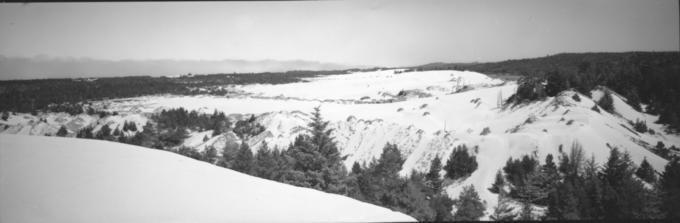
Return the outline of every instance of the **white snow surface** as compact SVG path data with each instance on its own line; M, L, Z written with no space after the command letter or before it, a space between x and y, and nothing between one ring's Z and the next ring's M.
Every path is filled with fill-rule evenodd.
M357 100L363 97L369 97L373 99L379 99L384 97L383 93L397 95L400 90L420 89L432 94L442 94L456 90L463 86L486 86L503 83L501 81L476 72L447 70L441 71L429 71L397 73L398 70L383 70L371 72L362 72L340 75L331 75L306 79L310 83L304 82L278 85L258 84L242 86L238 89L255 94L253 95L273 97L280 96L303 99L328 100L351 99Z
M55 137L14 135L2 134L0 138L0 215L0 222L20 223L25 222L247 222L325 222L416 221L411 216L342 196L261 179L168 152L104 141Z

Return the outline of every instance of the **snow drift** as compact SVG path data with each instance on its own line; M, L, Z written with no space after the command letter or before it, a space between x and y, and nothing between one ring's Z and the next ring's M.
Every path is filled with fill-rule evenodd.
M256 221L261 222L315 222L416 221L407 215L338 195L283 184L246 175L168 152L103 141L53 137L28 136L1 134L0 139L0 217L0 222L222 222Z

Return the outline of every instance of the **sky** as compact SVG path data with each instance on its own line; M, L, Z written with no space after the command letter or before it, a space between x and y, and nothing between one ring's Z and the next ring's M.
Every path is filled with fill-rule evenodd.
M245 60L304 60L343 64L387 66L417 65L433 62L482 62L543 56L564 52L677 51L679 47L679 12L677 0L532 0L455 1L306 1L284 2L188 2L46 3L14 4L0 3L0 54L9 57L33 57L41 55L56 57L90 58L105 60L148 60L152 59L205 60L240 59Z

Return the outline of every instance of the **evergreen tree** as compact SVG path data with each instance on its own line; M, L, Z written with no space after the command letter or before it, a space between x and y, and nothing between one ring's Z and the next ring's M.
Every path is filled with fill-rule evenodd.
M62 125L56 134L58 136L59 136L63 137L67 135L68 133L67 128L66 130L65 126Z
M455 148L451 154L444 169L446 170L446 177L453 179L457 179L463 177L468 176L477 169L478 163L477 165L476 157L468 153L468 149L464 144Z
M592 219L601 219L603 215L603 206L602 202L603 192L603 183L599 175L599 167L595 160L593 155L585 164L583 179L584 179L584 186L585 192L587 196L589 207L586 205L582 205L581 214L583 218Z
M510 201L507 195L503 190L499 190L498 203L496 207L494 208L494 212L490 215L490 219L493 221L510 221L514 220L517 216L518 215L514 213L514 207L510 206L509 201L510 203Z
M496 175L494 183L492 185L488 190L493 193L500 193L503 189L505 182L504 178L500 170L498 170Z
M111 130L109 126L105 124L105 125L102 126L100 130L101 135L104 137L110 136L111 132Z
M602 171L602 178L605 183L603 199L604 218L609 219L656 219L661 217L652 191L647 190L641 182L633 178L634 170L633 164L628 153L620 153L616 147L610 151L610 156Z
M441 189L442 179L441 181L440 174L441 169L442 171L442 166L441 161L438 155L432 160L429 171L426 176L427 185L431 188L434 193L435 194L439 193Z
M124 121L123 128L123 132L125 132L129 131L129 125L127 121L128 120Z
M255 156L255 163L254 167L256 176L267 179L274 179L274 171L277 167L276 168L276 163L274 155L268 147L267 143L263 141L260 148L257 152Z
M657 182L656 181L656 174L653 168L646 159L646 157L645 157L642 162L640 166L635 173L635 175L646 182L651 183Z
M360 163L354 162L353 167L352 165L351 173L354 174L360 174L362 173L362 169L360 165L358 164Z
M119 128L117 126L116 128L113 132L112 134L115 136L120 136L121 134L121 132Z
M550 192L548 204L548 212L546 217L551 220L558 219L562 219L573 220L580 219L580 215L578 205L579 205L579 201L577 196L575 196L576 190L573 185L573 181L569 180L571 181L566 181L558 185L556 189Z
M342 180L346 177L347 173L336 144L331 136L332 129L328 129L328 122L322 119L319 107L315 107L312 113L312 121L308 124L310 135L300 134L286 152L286 155L291 158L292 166L291 173L288 173L290 181L295 185L316 188L327 192L345 194L347 189ZM250 119L254 122L254 116Z
M453 208L452 207L456 203L452 200L445 194L440 194L434 195L430 200L430 207L435 211L435 215L432 221L440 222L447 221L452 221L455 219L451 213Z
M605 110L611 113L614 112L613 101L613 99L609 90L606 90L605 89L604 94L600 99L597 104Z
M216 164L218 160L218 156L217 151L213 146L208 146L205 150L203 156L203 161L213 164Z
M663 197L662 204L662 210L666 216L667 219L680 219L680 160L674 159L666 164L664 171L659 180L659 185L661 196Z
M128 127L130 131L137 131L137 126L135 122L130 122L129 125L129 127Z
M235 170L243 173L250 174L252 173L253 165L253 154L250 148L247 143L243 142L240 147L234 161L233 168Z
M457 207L457 209L454 215L454 219L457 221L475 221L484 216L485 205L480 199L478 194L472 185L464 186L463 190L457 199L454 201Z

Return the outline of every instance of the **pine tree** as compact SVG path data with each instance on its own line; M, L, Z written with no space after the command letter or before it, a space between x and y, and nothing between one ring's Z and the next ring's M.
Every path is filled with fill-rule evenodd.
M557 219L561 220L564 219L573 220L580 219L580 215L578 206L579 202L578 197L575 195L576 191L573 185L573 181L569 180L571 181L566 181L557 186L555 190L551 191L548 200L548 209L547 218L552 220Z
M680 219L680 160L674 159L666 164L664 171L659 180L659 186L661 194L663 198L662 202L662 210L666 216L667 219Z
M362 172L362 167L358 164L360 163L354 162L353 167L352 165L351 173L354 174L361 174Z
M213 164L216 164L218 160L217 150L212 146L208 146L205 150L203 156L203 161Z
M509 202L510 202L509 198L505 192L506 191L500 190L499 189L498 203L496 207L494 208L494 212L490 215L490 219L494 221L510 221L514 220L517 216L518 215L514 213L514 207L510 206Z
M109 126L105 124L105 125L102 126L100 130L101 135L104 137L110 136L111 130Z
M603 95L598 102L598 105L604 109L604 110L610 112L611 114L614 110L613 103L613 99L609 90L605 90Z
M132 131L137 131L137 126L135 122L130 122L129 125L129 130Z
M585 185L584 185L590 207L586 207L582 208L581 214L583 218L592 219L601 219L603 215L603 206L602 202L603 190L603 183L600 177L598 164L596 163L594 155L585 163L584 173L583 177Z
M498 170L496 175L494 183L492 185L488 190L493 193L500 193L502 190L503 192L503 187L505 183L504 177L503 176L500 170Z
M433 196L430 200L430 207L434 210L435 214L433 221L438 222L453 221L454 219L453 215L451 214L452 208L455 202L448 197L445 193L439 194Z
M342 159L338 150L336 144L331 136L332 129L328 128L328 122L322 119L319 107L315 107L312 113L312 121L308 124L310 135L302 134L297 137L294 142L286 151L286 155L292 158L292 167L290 175L291 182L295 185L316 188L327 192L344 194L347 190L346 186L342 183L347 174L347 171L342 163ZM253 121L255 117L250 117Z
M254 174L259 177L267 179L274 179L274 171L276 167L276 162L271 150L268 147L267 143L263 141L255 156Z
M5 121L7 121L9 117L9 112L5 111L3 111L2 114L1 119Z
M252 173L253 165L253 154L250 148L247 143L243 142L240 147L234 161L233 168L235 170L243 173L250 174Z
M129 131L129 125L128 121L124 121L123 128L123 132L125 132Z
M426 180L427 184L432 190L434 194L440 193L442 181L440 177L440 172L442 168L441 160L438 155L432 160L429 171L426 176Z
M121 134L121 132L119 128L117 126L116 128L113 132L112 134L115 136L120 136Z
M641 182L633 178L634 170L633 164L628 153L620 153L616 147L610 151L610 156L602 172L602 178L605 183L603 199L603 207L605 219L656 219L661 217L655 197L652 191L647 190Z
M68 133L67 128L66 130L65 126L62 125L56 134L58 136L59 136L63 137L67 135Z
M451 154L444 169L446 170L446 177L450 178L455 180L456 179L467 176L476 170L478 165L476 161L476 157L469 154L466 145L462 145L455 148Z
M648 162L645 157L642 162L640 166L635 173L635 175L646 182L651 183L657 182L656 181L656 174L653 168Z
M457 207L457 209L454 215L454 219L457 221L475 221L484 216L485 204L481 202L478 194L472 185L464 186L463 190L457 199L454 201Z

